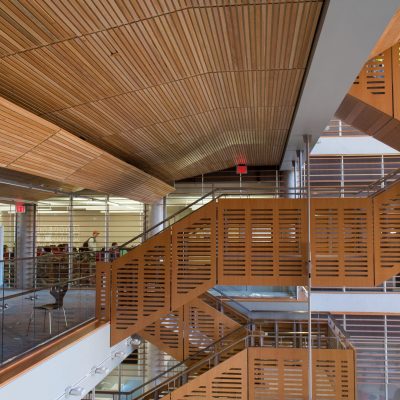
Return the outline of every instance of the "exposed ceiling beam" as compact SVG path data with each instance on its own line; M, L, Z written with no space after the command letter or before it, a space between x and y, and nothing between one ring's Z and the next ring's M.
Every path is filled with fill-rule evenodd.
M337 109L363 64L367 60L371 50L392 17L399 5L399 0L387 0L383 1L369 0L331 0L326 8L326 12L314 53L308 72L295 116L284 156L281 163L281 169L290 169L292 160L296 159L296 150L304 149L303 135L312 135L312 144L314 144Z

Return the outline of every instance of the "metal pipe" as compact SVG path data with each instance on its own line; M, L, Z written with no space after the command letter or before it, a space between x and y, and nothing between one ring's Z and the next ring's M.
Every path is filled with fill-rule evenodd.
M385 400L389 400L389 378L388 351L388 333L387 320L387 316L385 313L384 318L384 365L385 385Z
M313 370L312 357L312 324L311 301L312 273L312 265L311 238L311 193L310 170L310 142L311 136L306 134L303 138L305 142L306 148L306 174L307 192L306 190L307 196L307 252L308 286L309 290L308 301L308 392L308 396L309 400L312 400L313 390L313 378L312 374Z

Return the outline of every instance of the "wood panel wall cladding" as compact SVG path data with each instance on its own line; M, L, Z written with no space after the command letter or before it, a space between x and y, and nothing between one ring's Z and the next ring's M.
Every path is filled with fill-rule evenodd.
M268 399L278 400L282 399L308 399L308 384L307 380L308 368L308 358L307 349L282 349L260 348L249 348L239 353L162 398L169 400L184 400L191 398L200 400L219 399L263 400ZM355 400L355 373L354 350L336 350L324 349L313 351L313 399L318 400L334 399L339 400Z
M98 269L103 275L98 277L99 288L107 284L110 278L104 275L105 271L112 272L111 309L112 336L115 343L153 323L170 313L177 313L181 307L196 299L205 292L216 285L303 285L307 283L306 230L306 204L304 199L220 199L209 203L116 260ZM312 199L311 218L312 281L314 287L372 287L379 284L400 272L400 254L398 250L400 210L400 183L372 198ZM103 309L99 309L100 315L105 315ZM102 308L106 304L102 296Z
M137 0L87 2L76 0L57 2L48 0L16 2L7 0L2 2L0 20L0 95L100 147L144 170L167 180L179 179L229 167L245 158L248 164L277 165L282 155L322 6L323 0L262 0L255 2L244 0L188 0L176 1L154 0L143 1Z

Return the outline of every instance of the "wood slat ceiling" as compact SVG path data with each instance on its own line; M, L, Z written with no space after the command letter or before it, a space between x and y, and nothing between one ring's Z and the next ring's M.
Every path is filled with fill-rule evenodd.
M250 165L277 165L281 159L322 6L323 0L186 0L57 1L51 0L14 2L5 0L1 3L0 24L0 94L12 101L146 171L166 180L176 180L230 167L239 162L246 162Z
M126 197L145 202L154 202L172 191L172 187L158 179L121 160L51 123L5 100L0 98L0 141L2 145L0 149L0 167L34 175L53 180L77 187L86 188L102 192Z

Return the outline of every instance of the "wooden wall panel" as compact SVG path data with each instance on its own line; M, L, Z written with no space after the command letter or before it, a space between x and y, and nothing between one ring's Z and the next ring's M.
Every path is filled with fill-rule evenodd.
M312 282L313 286L351 286L359 286L370 287L374 286L373 253L373 227L372 200L368 198L364 199L344 199L312 199L312 207L311 230L313 278Z
M170 297L170 246L171 232L167 230L155 236L112 263L112 320L112 342L116 343L132 334L137 332L166 314L171 310Z
M98 262L96 264L96 318L99 322L104 323L110 321L110 317L111 309L110 311L111 281L111 276L110 263Z
M202 399L206 400L218 398L222 400L241 399L247 399L247 351L243 350L217 366L201 375L192 381L184 385L171 393L170 400L185 400L189 398L198 400Z
M308 350L296 348L292 349L276 348L248 348L249 378L249 400L279 399L308 399ZM318 400L332 399L355 400L355 373L354 350L315 349L312 354L313 360L313 399Z
M278 164L284 148L322 7L323 0L262 0L255 3L242 0L213 2L208 0L162 1L106 1L96 5L76 0L65 2L5 2L0 17L0 94L115 155L166 180L175 180L229 167L245 156L248 164Z
M241 285L244 281L250 285L305 285L305 266L306 226L305 201L301 200L279 199L246 200L242 199L221 199L218 204L218 226L219 248L218 283L224 285Z
M145 202L154 202L173 190L171 186L83 140L51 123L5 100L0 97L0 139L3 144L0 151L0 166L12 170L31 174L80 187L126 197Z
M398 183L374 197L373 201L374 207L374 227L375 271L375 285L381 284L388 279L400 272L400 250L399 246L400 240L400 183Z
M175 309L188 302L188 293L193 298L199 296L212 287L216 285L216 243L217 239L216 222L216 202L211 202L183 219L172 226L172 258L173 262L172 267L172 308Z

